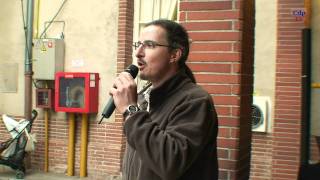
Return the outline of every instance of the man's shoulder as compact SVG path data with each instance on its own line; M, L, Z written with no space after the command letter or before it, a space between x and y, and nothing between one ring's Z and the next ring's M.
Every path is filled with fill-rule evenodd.
M193 83L189 83L187 84L181 89L180 93L183 94L185 95L183 96L187 96L193 98L200 98L205 99L211 97L209 93L201 86L197 84Z

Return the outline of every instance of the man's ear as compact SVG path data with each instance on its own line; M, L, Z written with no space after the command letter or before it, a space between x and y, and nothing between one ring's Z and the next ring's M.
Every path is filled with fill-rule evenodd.
M175 63L173 62L177 63L178 63L178 62L180 59L182 55L182 49L179 48L177 49L172 50L171 57L170 58L170 62Z

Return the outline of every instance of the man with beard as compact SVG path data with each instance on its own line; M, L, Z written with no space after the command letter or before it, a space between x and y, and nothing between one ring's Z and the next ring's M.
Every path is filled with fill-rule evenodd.
M130 180L213 180L218 179L217 146L217 141L218 121L212 98L209 94L196 84L193 74L186 64L186 62L189 52L189 39L186 30L179 24L173 21L160 19L151 22L146 25L142 31L138 42L134 42L135 52L137 59L140 78L148 81L152 83L149 91L138 98L136 83L129 73L125 72L121 73L116 79L110 93L113 97L116 107L119 112L123 113L125 121L124 126L124 132L127 139L127 147L123 163L123 180ZM141 104L146 104L146 106L141 106Z

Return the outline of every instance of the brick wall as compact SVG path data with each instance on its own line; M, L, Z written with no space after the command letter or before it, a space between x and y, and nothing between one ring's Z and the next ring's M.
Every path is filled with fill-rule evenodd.
M118 52L117 57L118 55L117 64L117 73L119 73L123 72L125 68L131 64L132 64L132 53L133 35L133 31L134 5L134 1L130 0L120 0L119 2L119 6L118 29ZM122 140L120 144L119 144L121 147L121 151L120 155L122 156L117 156L117 161L120 157L120 161L122 162L122 157L125 150L126 141L125 137L123 133L123 117L121 113L116 112L116 122L118 122L120 126L117 127L117 134L121 134L122 138ZM118 174L121 170L121 163L120 165L120 169L119 168L117 172ZM115 169L119 167L118 165L115 165Z
M220 172L219 179L248 179L250 155L251 128L250 123L250 108L252 91L253 55L253 1L214 1L202 2L189 0L180 2L180 23L186 27L192 40L191 50L188 64L194 72L198 83L202 85L213 97L219 117L219 130L218 151Z
M121 158L124 141L122 134L122 123L120 122L98 124L92 117L89 121L88 136L87 170L87 176L93 179L102 179L109 175L119 175L120 170ZM67 167L68 145L68 126L69 128L68 117L64 119L56 119L55 117L51 117L49 121L49 172L52 172L65 174ZM37 134L38 143L37 143L35 152L31 153L31 168L37 170L43 171L44 163L44 122L43 117L39 117L34 123L33 132ZM75 158L74 175L79 177L80 159L81 115L76 115L76 121Z
M252 137L252 145L251 158L251 162L250 179L253 180L271 180L272 178L272 165L273 141L273 137L272 133L270 134L263 133L253 132Z
M297 179L298 169L300 164L301 118L301 64L301 44L302 42L301 31L303 27L303 21L297 21L295 17L292 14L292 10L304 8L304 0L278 0L278 13L277 42L276 77L275 107L273 130L270 134L266 134L254 133L252 143L253 141L251 169L251 179L256 180L288 180Z
M275 111L275 115L273 137L273 160L272 179L296 179L300 161L300 143L301 115L301 64L301 31L304 26L302 21L296 21L292 14L292 9L304 8L304 4L303 0L278 0L278 27L277 52L276 75L276 88Z

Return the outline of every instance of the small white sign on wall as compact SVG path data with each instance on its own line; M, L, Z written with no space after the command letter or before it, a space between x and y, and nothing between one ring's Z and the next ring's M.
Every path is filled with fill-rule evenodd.
M84 60L82 59L73 59L71 62L71 66L74 68L79 68L84 67Z

